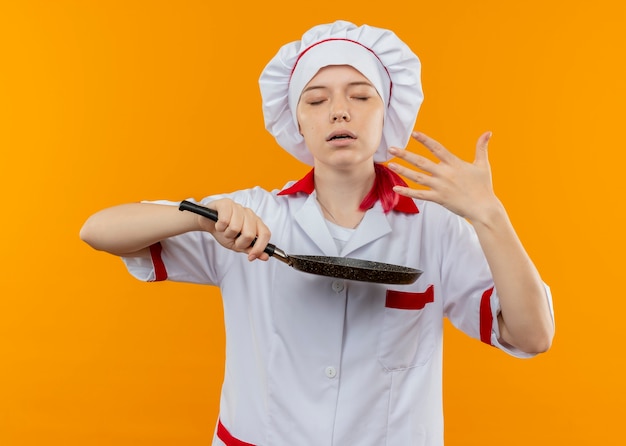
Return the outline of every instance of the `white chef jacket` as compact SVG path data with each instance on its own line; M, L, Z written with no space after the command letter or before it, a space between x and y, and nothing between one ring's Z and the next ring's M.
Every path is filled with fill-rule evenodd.
M140 280L171 280L220 286L223 301L226 335L226 364L220 404L220 417L212 445L319 446L323 445L396 446L443 445L442 385L442 337L444 316L468 335L522 358L530 355L500 344L497 320L500 305L489 269L473 228L465 220L434 203L415 200L419 213L384 212L379 202L368 211L340 253L316 201L315 192L281 195L258 188L202 199L201 204L226 196L256 212L272 231L271 241L289 254L343 256L408 266L424 271L420 278L411 285L385 285L336 279L300 272L276 260L248 262L246 255L222 248L208 232L191 232L167 239L152 248L153 259L124 258L129 271ZM179 203L159 201L166 206Z

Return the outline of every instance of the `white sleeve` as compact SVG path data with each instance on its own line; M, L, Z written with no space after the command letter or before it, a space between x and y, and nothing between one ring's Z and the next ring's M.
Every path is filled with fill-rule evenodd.
M230 251L218 244L209 233L202 231L194 231L168 238L150 247L151 257L147 258L127 257L122 259L131 275L142 281L155 281L170 280L174 281L215 285L219 283L221 268L228 264L234 252ZM179 202L159 200L161 201L143 201L147 203L174 206L178 206ZM205 204L213 199L208 197L201 202Z
M218 285L230 267L236 262L244 262L245 256L221 246L210 233L203 231L193 231L165 239L151 247L151 258L122 258L130 274L142 281L158 281L165 280L214 285ZM273 203L273 195L259 187L238 191L228 194L208 196L199 201L189 197L188 201L205 205L219 198L228 198L259 213L259 208L267 207ZM174 206L179 206L180 202L161 200L157 201L143 201L147 203Z
M500 302L489 267L473 227L465 220L452 214L442 226L444 242L443 248L441 278L444 303L444 314L455 327L472 337L492 346L496 347L515 357L525 358L535 356L500 342L498 318L500 311ZM549 288L546 284L546 294L552 312L552 300Z

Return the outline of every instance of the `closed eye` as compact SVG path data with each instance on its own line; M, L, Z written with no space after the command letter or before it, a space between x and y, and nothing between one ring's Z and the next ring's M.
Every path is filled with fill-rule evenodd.
M322 104L324 102L328 99L325 95L315 95L309 94L305 96L303 94L303 99L307 105L313 105L313 106Z

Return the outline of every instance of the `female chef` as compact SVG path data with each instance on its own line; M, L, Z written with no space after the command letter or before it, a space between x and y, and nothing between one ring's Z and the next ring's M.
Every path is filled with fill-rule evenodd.
M122 256L131 274L144 281L173 280L220 286L223 299L227 339L225 374L213 445L441 445L443 441L442 400L442 336L444 316L470 336L521 358L548 350L554 331L550 294L517 237L504 208L493 192L487 154L488 132L478 138L474 163L463 162L430 137L412 131L422 99L419 59L392 31L340 21L311 28L299 41L284 45L262 72L260 82L266 126L283 148L313 169L305 177L271 193L258 187L204 198L199 202L218 211L218 223L177 209L178 202L146 202L117 206L93 214L82 227L81 238L95 248ZM269 259L263 250L270 239L279 246L296 247L301 254L352 257L404 265L425 271L413 285L393 286L341 280L302 273L277 262L249 262ZM439 162L405 150L411 136L434 154ZM394 156L416 168L380 164ZM424 187L410 189L400 175Z

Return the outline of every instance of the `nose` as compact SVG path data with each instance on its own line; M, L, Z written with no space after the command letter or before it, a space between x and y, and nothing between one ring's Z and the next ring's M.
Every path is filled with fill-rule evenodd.
M348 121L350 120L349 116L347 112L336 112L332 114L332 120L333 122L342 121Z
M330 116L332 122L343 121L350 121L350 116L348 110L347 104L343 101L338 101L333 104L331 111Z

